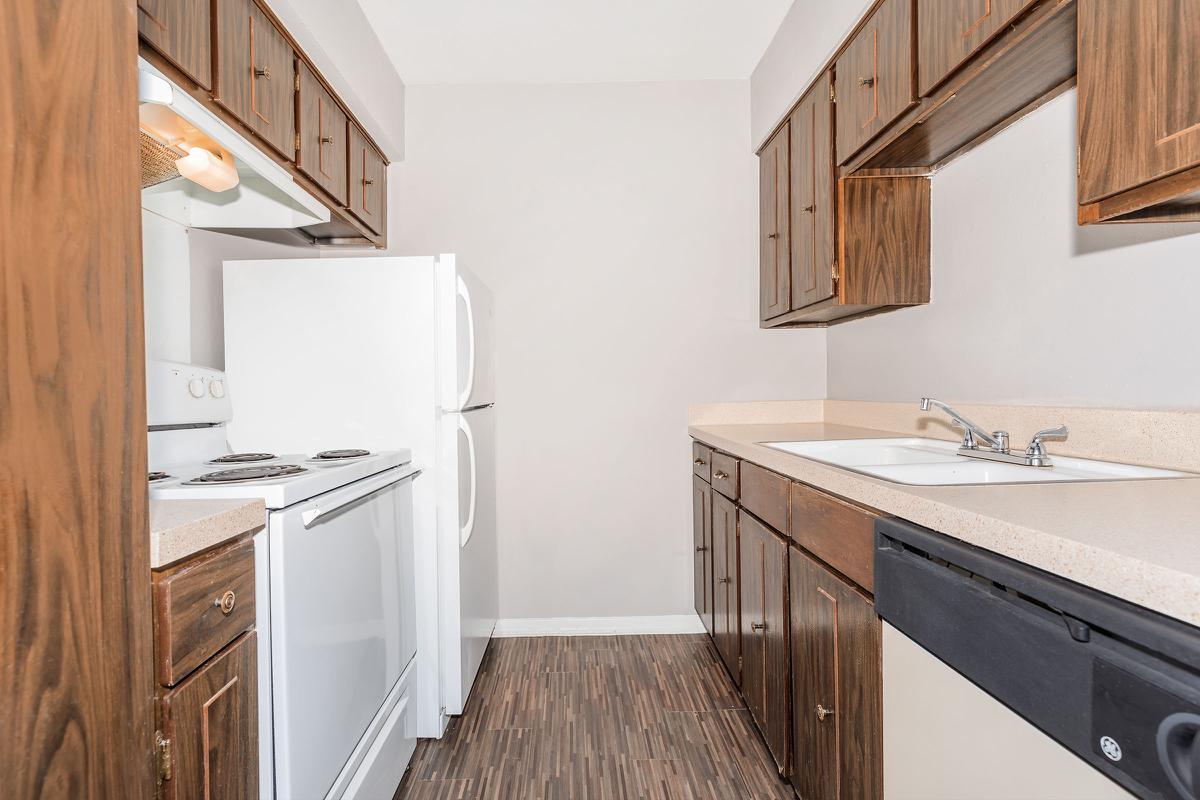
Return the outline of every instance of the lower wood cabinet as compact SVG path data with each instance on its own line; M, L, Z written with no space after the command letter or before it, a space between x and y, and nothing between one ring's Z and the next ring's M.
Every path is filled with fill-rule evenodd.
M168 749L161 762L162 796L168 800L188 800L192 798L240 800L257 796L258 789L256 631L249 631L160 699L160 734Z
M720 656L736 685L741 686L741 646L739 580L738 557L739 553L738 534L738 513L735 503L719 493L713 493L711 519L713 590L713 641Z
M693 483L694 582L694 602L695 608L709 634L713 634L712 515L711 510L713 494L711 486L699 477L693 476Z
M739 527L742 675L741 692L781 772L788 770L790 751L790 701L787 602L788 545L782 537L748 514L739 513Z
M881 627L872 604L863 594L793 546L789 553L790 638L794 711L792 725L792 782L800 796L806 800L869 799L882 797L882 726Z

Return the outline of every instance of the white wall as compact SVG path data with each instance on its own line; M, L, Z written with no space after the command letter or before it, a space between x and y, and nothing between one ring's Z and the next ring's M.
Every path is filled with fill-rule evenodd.
M1200 371L1193 368L1199 336L1194 298L1200 294L1200 225L1143 224L1078 227L1075 221L1075 93L1070 91L935 174L932 185L932 303L828 329L829 396L836 399L909 400L928 395L969 402L1074 405L1140 408L1200 408Z
M757 328L757 168L748 136L749 95L747 82L408 87L407 159L389 177L398 188L390 219L392 250L397 253L454 252L496 292L501 615L508 618L682 614L692 608L688 403L711 400L823 397L825 389L824 334L820 331L763 332Z

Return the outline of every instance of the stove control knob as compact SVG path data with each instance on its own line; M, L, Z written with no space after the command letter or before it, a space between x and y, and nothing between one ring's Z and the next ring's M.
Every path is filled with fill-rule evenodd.
M219 379L213 379L209 385L209 391L212 396L217 399L222 399L225 395L225 386L223 380Z
M204 396L206 392L206 387L204 381L198 377L194 377L189 380L188 385L188 390L191 396L198 399Z

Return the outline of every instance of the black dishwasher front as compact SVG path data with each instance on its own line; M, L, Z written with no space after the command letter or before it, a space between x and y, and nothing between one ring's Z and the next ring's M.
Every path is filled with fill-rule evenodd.
M1200 629L905 521L881 518L876 524L875 604L882 618L1033 725L1140 798L1200 800Z

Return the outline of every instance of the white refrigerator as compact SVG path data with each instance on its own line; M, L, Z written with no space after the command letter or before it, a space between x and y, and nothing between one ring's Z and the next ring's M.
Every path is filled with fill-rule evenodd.
M491 291L457 264L454 256L232 261L223 264L226 370L233 415L227 430L234 451L307 452L344 448L412 449L413 463L433 479L414 484L416 610L417 614L417 735L440 738L450 716L462 713L496 623L498 606L493 318Z

